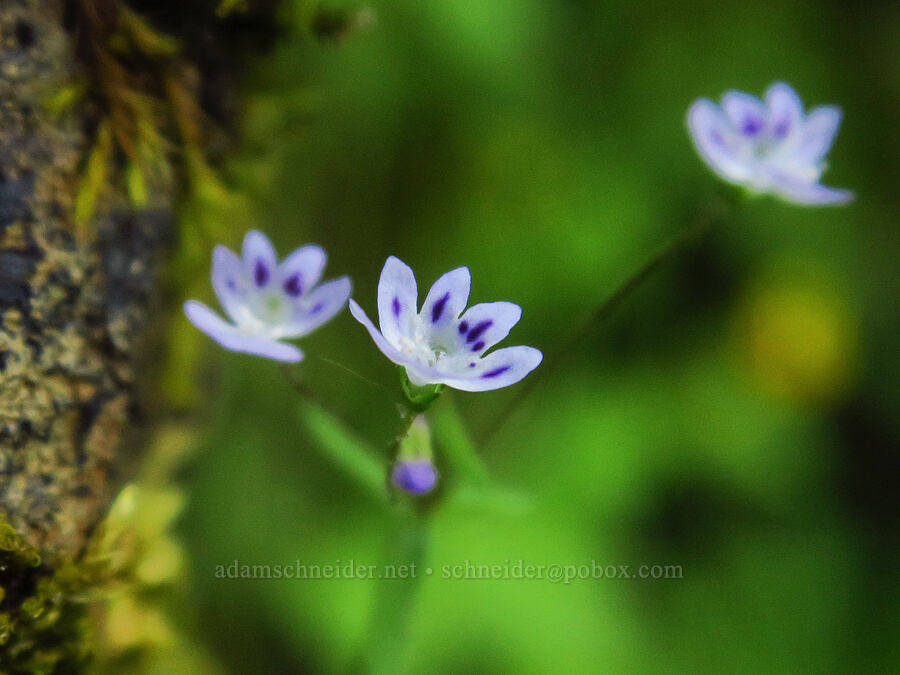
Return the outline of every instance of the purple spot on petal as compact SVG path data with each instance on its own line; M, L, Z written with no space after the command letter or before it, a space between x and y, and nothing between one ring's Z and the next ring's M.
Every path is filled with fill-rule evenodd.
M395 317L399 318L402 307L400 302L398 298L394 296L392 304L392 309Z
M460 334L465 334L468 330L468 324L465 320L459 323L458 329Z
M710 140L716 145L723 145L724 140L721 134L718 130L713 130L710 134Z
M778 122L774 128L774 134L779 138L784 138L787 134L790 128L790 118L786 118Z
M268 282L270 275L269 271L263 260L257 259L254 269L254 279L257 286L262 288Z
M228 278L227 282L226 283L228 289L233 292L236 291L236 283L234 278Z
M316 314L322 310L324 306L323 302L319 302L311 309L310 314L312 315Z
M506 365L494 369L480 376L485 379L496 377L502 374L510 369L510 365Z
M471 362L469 365L470 368L472 368L476 367L476 363L475 362Z
M747 117L744 121L741 130L745 136L754 136L763 128L763 120L755 117Z
M478 341L472 348L473 353L474 352L478 352L485 348L485 342L483 341Z
M284 282L283 287L285 292L292 297L296 297L302 294L302 287L300 273L295 273L287 278Z
M449 299L449 292L443 295L440 299L435 302L432 308L432 322L437 323L441 317L446 304Z
M467 342L475 342L486 330L492 326L493 322L491 319L479 322L476 326L475 325L469 333L466 339Z

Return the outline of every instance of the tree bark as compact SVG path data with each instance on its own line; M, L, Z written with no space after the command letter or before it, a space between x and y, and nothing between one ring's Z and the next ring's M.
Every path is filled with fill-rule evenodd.
M80 552L126 474L128 462L121 438L134 419L136 365L156 283L156 271L172 213L165 202L137 211L112 190L86 227L75 228L74 206L92 141L85 112L53 116L42 104L78 76L72 35L65 29L63 0L4 0L0 8L0 511L27 544L38 549L49 566L56 556L73 557Z

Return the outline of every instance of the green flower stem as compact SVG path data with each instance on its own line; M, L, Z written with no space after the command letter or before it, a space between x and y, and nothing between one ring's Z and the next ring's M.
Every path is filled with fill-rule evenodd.
M377 580L363 659L364 671L378 675L406 672L406 648L410 621L415 605L421 580L427 575L424 565L430 540L430 531L428 519L422 514L404 515L397 520L397 531L389 533L392 551L385 559L385 564L396 571L398 578Z
M608 296L595 307L585 321L545 359L545 364L529 377L506 408L497 416L481 438L480 446L489 443L539 384L551 377L573 347L587 335L596 324L604 320L617 309L619 305L647 280L654 272L705 234L726 215L732 199L717 201L703 211L694 223L649 259Z

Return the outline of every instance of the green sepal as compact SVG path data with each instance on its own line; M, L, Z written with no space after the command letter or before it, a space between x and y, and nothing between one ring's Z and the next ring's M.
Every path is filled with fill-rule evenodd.
M420 387L412 384L409 379L406 370L401 368L401 382L404 396L408 405L413 412L422 413L427 411L444 390L445 385L441 384L429 385Z
M396 461L420 461L425 460L429 462L433 461L433 454L430 428L424 417L420 415L413 420L405 436L400 439Z

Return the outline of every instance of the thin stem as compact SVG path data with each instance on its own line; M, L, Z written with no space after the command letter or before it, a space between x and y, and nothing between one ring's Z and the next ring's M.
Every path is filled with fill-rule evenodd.
M279 369L285 379L292 388L303 398L314 402L319 403L318 397L313 390L294 376L287 364L281 362Z
M323 362L327 363L340 369L360 380L376 388L378 388L388 392L393 396L394 392L384 385L376 381L370 379L360 374L348 367L338 362L328 358L320 356L316 356L317 359Z
M481 446L489 443L535 389L540 384L550 378L572 348L588 334L593 326L606 318L647 279L665 263L711 229L714 224L720 220L727 210L722 202L718 202L703 211L695 222L666 246L662 248L640 267L606 298L598 304L580 327L569 334L569 337L560 344L545 361L543 367L538 369L525 383L503 411L496 417L481 438Z
M382 574L389 574L392 569L395 573L395 578L382 578L377 581L364 658L366 672L375 674L405 672L404 664L410 620L413 613L421 581L428 573L423 567L429 543L428 519L420 513L403 517L398 522L399 530L391 534L392 552L386 559Z
M289 365L285 363L280 363L279 368L284 378L288 383L300 397L315 404L321 409L348 427L352 427L342 415L325 405L316 392L310 387L294 375Z

